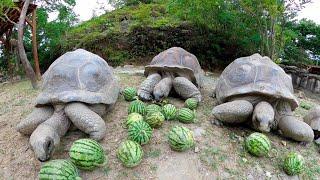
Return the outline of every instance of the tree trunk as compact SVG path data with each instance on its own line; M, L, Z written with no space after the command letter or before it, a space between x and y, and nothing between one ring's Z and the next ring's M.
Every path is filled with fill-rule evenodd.
M18 26L18 50L19 56L25 70L27 76L31 81L32 87L35 89L39 88L38 87L38 85L36 75L30 63L27 58L27 57L23 43L24 29L25 21L27 12L30 2L30 0L25 0L24 3L19 19Z

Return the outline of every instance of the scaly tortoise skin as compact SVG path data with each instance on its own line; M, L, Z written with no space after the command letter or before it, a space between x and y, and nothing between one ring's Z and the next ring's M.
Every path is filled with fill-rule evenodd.
M199 90L202 86L203 71L196 57L182 48L178 47L173 47L160 53L152 59L149 65L145 66L145 73L144 73L147 78L141 85L138 91L138 96L143 100L150 100L154 99L159 101L168 96L173 86L176 93L180 95L184 99L192 97L196 98L199 101L201 101L201 94Z
M37 158L41 161L45 161L49 159L54 149L60 142L60 137L64 136L69 128L71 123L81 130L90 135L91 138L97 140L104 138L106 131L105 122L100 116L104 115L115 103L118 97L119 91L119 86L111 67L109 67L105 60L97 55L82 49L77 50L65 53L54 62L43 75L43 80L42 91L38 96L36 100L36 107L32 113L25 119L20 122L17 126L17 130L21 133L26 135L30 135L30 143L34 151Z
M320 139L320 106L318 106L320 105L316 106L309 110L307 115L304 117L304 121L309 125L310 125L313 130L314 130L315 134L315 138L316 138ZM318 139L317 141L319 141Z
M248 118L252 117L252 121L248 121L257 131L268 132L272 129L279 129L282 135L298 141L312 141L314 136L313 132L310 126L294 117L292 111L298 106L298 102L293 93L293 87L291 77L285 73L283 69L272 61L269 57L263 57L259 54L254 54L250 56L238 58L226 67L222 73L217 83L215 93L217 100L220 105L216 106L213 110L213 114L216 119L228 123L240 123L247 122Z

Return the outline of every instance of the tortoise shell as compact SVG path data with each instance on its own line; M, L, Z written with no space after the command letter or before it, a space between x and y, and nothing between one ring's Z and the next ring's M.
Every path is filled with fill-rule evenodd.
M216 90L216 96L219 102L222 103L227 101L231 98L235 96L252 94L266 96L270 98L274 98L287 100L290 104L293 110L298 106L298 102L293 93L293 87L291 77L285 73L283 69L272 61L269 57L263 57L259 54L254 54L247 57L242 57L237 59L227 66L221 75L217 83Z
M160 73L164 72L168 72L172 73L175 77L181 76L185 77L189 79L196 85L199 87L203 86L202 85L202 81L203 71L195 55L194 55L179 47L173 47L171 48L166 50L160 53L152 59L151 63L145 67L145 76L147 76L155 72L162 74Z
M43 77L42 91L37 98L37 105L64 103L72 102L76 101L91 104L114 104L118 98L119 90L119 86L111 67L109 67L106 61L97 55L82 49L78 49L71 52L67 52L56 60L52 64L44 74Z

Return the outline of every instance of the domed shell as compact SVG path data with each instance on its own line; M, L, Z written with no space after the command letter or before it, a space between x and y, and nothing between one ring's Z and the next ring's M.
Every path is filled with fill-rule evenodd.
M316 107L312 108L304 118L304 122L306 122L313 130L320 131L320 106L314 106Z
M188 77L193 83L199 87L203 86L202 85L202 81L203 71L195 55L194 55L179 47L173 47L171 48L166 50L160 53L152 59L151 63L145 67L145 76L147 76L155 72L161 73L162 72L170 72L174 75L177 76L181 76Z
M242 57L237 59L226 67L222 73L217 83L216 90L216 96L219 102L222 103L228 101L231 97L235 96L251 94L268 96L274 98L284 99L288 101L293 109L294 109L298 106L298 102L293 93L293 89L292 80L290 76L286 74L282 68L276 64L268 57L263 57L259 54L254 54L247 57Z
M119 86L111 67L109 67L106 61L97 55L82 49L78 49L74 51L65 53L54 62L52 64L44 74L43 77L42 91L37 98L37 105L64 103L72 102L76 101L91 104L114 104L118 98L119 90Z

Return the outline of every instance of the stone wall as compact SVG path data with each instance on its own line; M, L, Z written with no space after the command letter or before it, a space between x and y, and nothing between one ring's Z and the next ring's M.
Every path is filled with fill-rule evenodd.
M291 75L294 88L301 88L306 89L315 93L320 94L320 75L314 74L309 73L306 69L302 69L294 66L287 66L281 65L281 66L285 71L287 73L290 75Z

